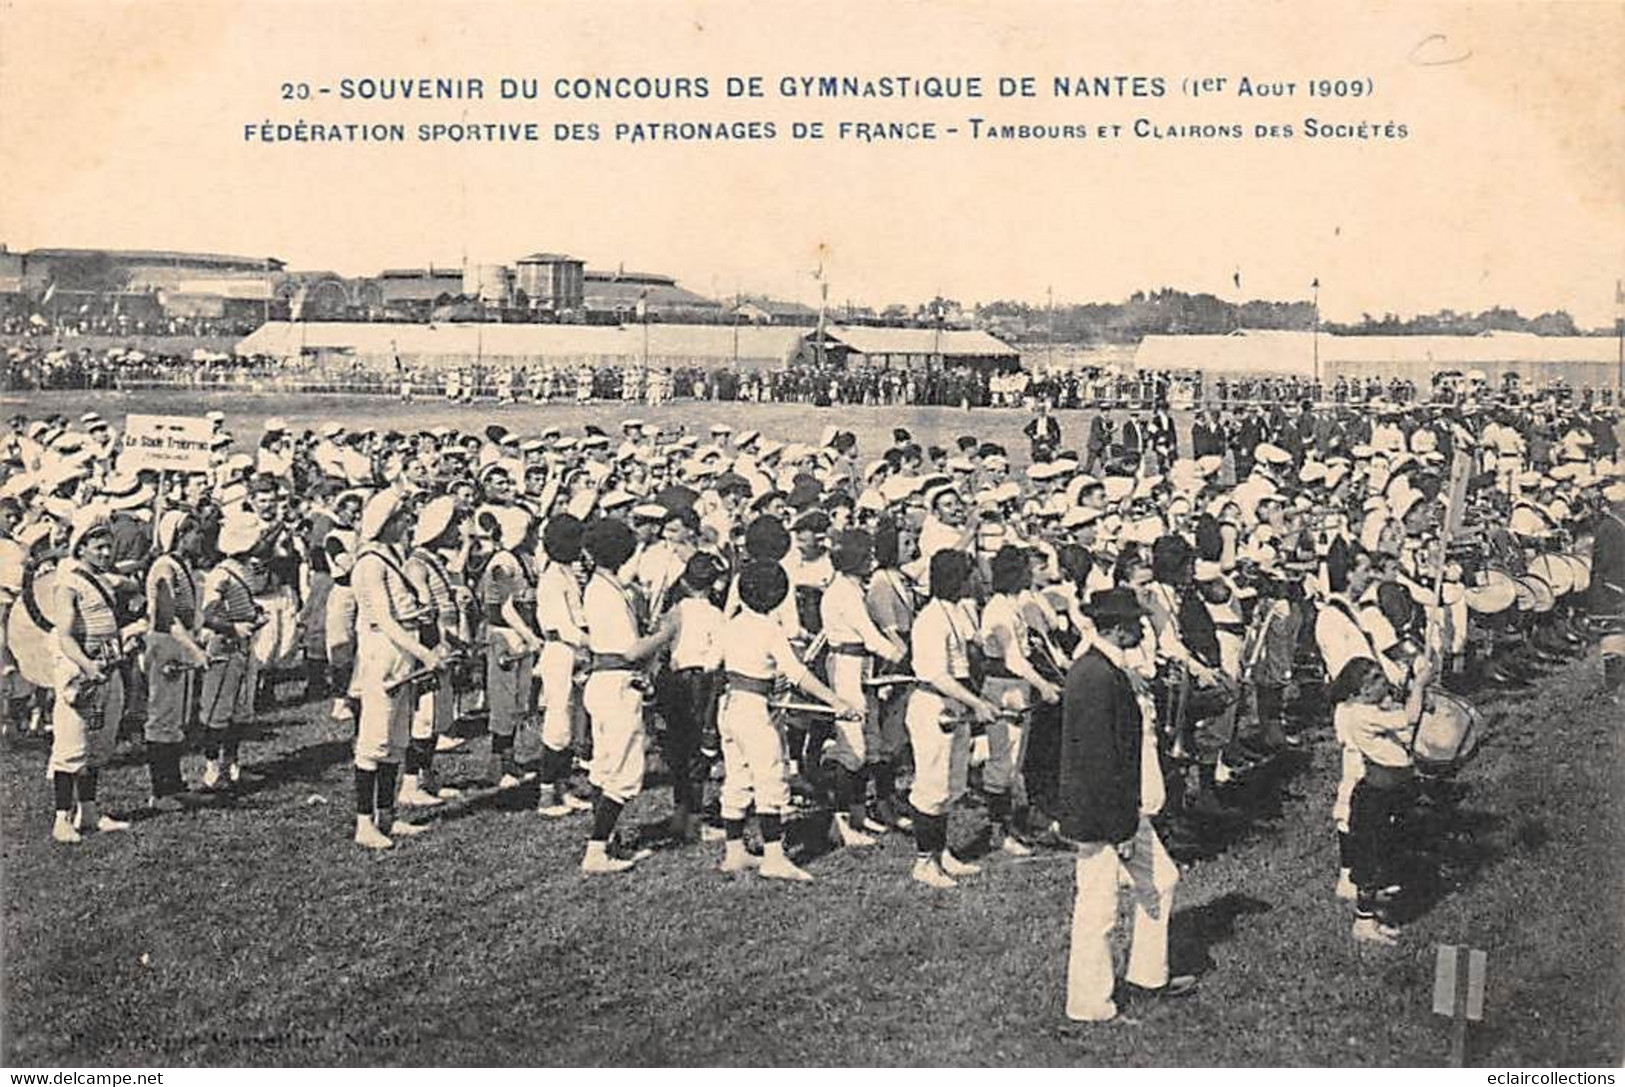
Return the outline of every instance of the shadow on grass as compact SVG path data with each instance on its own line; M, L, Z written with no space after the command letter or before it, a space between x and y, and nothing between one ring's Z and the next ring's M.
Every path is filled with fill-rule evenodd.
M1175 909L1170 919L1169 934L1169 958L1170 972L1175 975L1188 974L1200 976L1215 967L1210 949L1234 938L1237 918L1269 912L1274 907L1266 901L1238 892L1230 892L1201 905Z

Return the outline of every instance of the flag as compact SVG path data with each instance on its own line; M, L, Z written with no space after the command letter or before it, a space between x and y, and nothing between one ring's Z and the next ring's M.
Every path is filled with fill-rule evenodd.
M648 291L646 287L639 295L635 307L635 314L641 320L646 318L647 314L647 299Z
M40 305L45 305L49 303L56 293L57 287L56 281L53 279L49 281L46 289L40 300Z
M1315 277L1312 281L1311 285L1312 289L1317 290L1317 292L1320 287L1318 277Z
M1241 277L1239 267L1233 274L1233 284L1238 291L1241 287Z

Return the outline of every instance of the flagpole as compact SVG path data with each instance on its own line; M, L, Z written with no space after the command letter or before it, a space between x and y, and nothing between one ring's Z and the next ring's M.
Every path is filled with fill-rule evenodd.
M1321 374L1318 347L1318 339L1320 331L1320 325L1318 305L1319 283L1317 276L1312 282L1313 296L1313 331L1312 340L1314 385L1319 386L1321 382Z

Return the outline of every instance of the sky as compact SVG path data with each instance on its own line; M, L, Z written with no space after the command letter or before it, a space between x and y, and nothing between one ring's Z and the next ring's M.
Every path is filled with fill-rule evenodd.
M56 2L0 0L0 239L13 249L66 246L181 249L277 256L293 267L362 275L387 267L510 261L534 250L566 251L597 267L660 271L705 294L762 293L816 303L822 267L832 305L955 300L1109 301L1161 285L1243 299L1308 299L1315 279L1326 319L1510 305L1528 314L1565 308L1585 327L1612 323L1625 251L1625 5L1615 3L966 3L535 3ZM244 124L319 122L539 122L545 140L531 145L245 143ZM798 100L775 94L781 75L981 75L988 95L980 100ZM423 77L540 78L545 97L534 101L338 101L339 79ZM559 102L549 91L557 76L707 76L710 98L660 102ZM774 121L781 137L760 142L631 144L607 138L615 121ZM787 127L798 121L920 121L962 130L933 142L790 141ZM1047 93L1053 75L1160 75L1164 98L1056 98ZM1097 139L1096 128L1139 118L1158 125L1243 124L1246 140ZM1084 140L990 143L965 136L970 116L997 122L1087 125ZM1305 118L1406 125L1406 139L1305 138ZM1374 93L1357 101L1305 97L1313 78L1367 80ZM1293 97L1239 99L1239 77L1296 84ZM998 76L1034 75L1040 98L1000 99L994 92ZM763 75L766 98L726 99L725 77ZM555 142L554 123L600 123L599 142ZM1181 81L1223 75L1227 90L1190 98ZM282 82L336 88L306 101L280 99ZM1294 125L1294 139L1251 139L1254 124Z

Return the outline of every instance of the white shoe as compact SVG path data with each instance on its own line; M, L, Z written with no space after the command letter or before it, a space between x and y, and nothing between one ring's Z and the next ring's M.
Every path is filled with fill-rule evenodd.
M413 824L397 819L392 822L389 833L393 837L411 837L429 833L432 828L425 825Z
M572 793L566 792L563 801L564 806L573 812L590 812L593 808L593 803Z
M877 844L877 840L872 836L852 826L847 816L843 815L836 815L832 821L835 833L835 837L839 844L849 848L869 847Z
M235 784L240 782L241 778L241 768L238 763L234 762L228 766L228 777L231 783Z
M765 858L760 862L759 874L766 878L797 882L811 882L815 877L781 854L777 857Z
M886 833L890 831L892 827L865 816L861 823L857 829L872 835L877 835Z
M467 742L467 738L442 735L436 739L436 752L440 753L454 751L464 746Z
M982 870L980 865L959 860L949 850L944 850L941 856L941 868L948 876L959 877L979 874Z
M342 722L354 720L354 714L347 700L341 698L334 701L330 714L333 720Z
M750 854L741 847L737 853L730 853L726 852L718 867L720 872L729 873L741 873L762 866L762 858Z
M916 858L911 874L913 880L934 888L947 889L957 887L957 882L944 872L935 859L924 857Z
M441 797L431 794L415 784L409 788L403 787L398 796L398 803L403 806L410 807L431 807L440 805L445 802Z
M616 874L628 871L635 867L635 862L610 856L604 848L594 849L590 846L581 863L581 869L584 874Z
M700 838L702 842L710 843L726 840L726 833L723 828L702 823L700 830Z
M394 842L380 831L370 818L362 817L358 819L354 839L355 843L365 848L379 851L391 848Z
M1379 923L1375 917L1360 917L1355 920L1352 927L1352 936L1356 941L1372 943L1382 946L1396 946L1399 942L1399 929Z
M453 799L459 798L463 795L462 790L447 786L436 786L432 792L425 790L431 796L442 802Z
M1114 1002L1109 1001L1102 1008L1087 1014L1075 1015L1068 1010L1067 1016L1070 1021L1080 1023L1110 1023L1118 1017L1118 1009Z
M1215 784L1227 784L1233 779L1234 775L1230 767L1220 758L1215 768L1214 777Z
M65 844L78 844L82 842L82 836L73 825L71 820L64 814L59 814L54 822L52 837L54 841Z
M498 784L498 788L503 790L515 788L524 783L524 778L510 773L504 773L501 777Z
M204 789L211 790L218 787L221 779L221 771L218 762L209 759L206 763L202 778L202 785Z
M1001 851L1008 855L1016 857L1028 857L1033 855L1034 850L1012 835L1005 834L1001 847Z
M116 832L130 830L130 822L117 820L107 814L101 814L97 820L96 829L102 832Z
M1354 901L1357 897L1357 889L1353 883L1348 869L1341 869L1339 877L1335 887L1335 894L1338 899L1349 901Z

